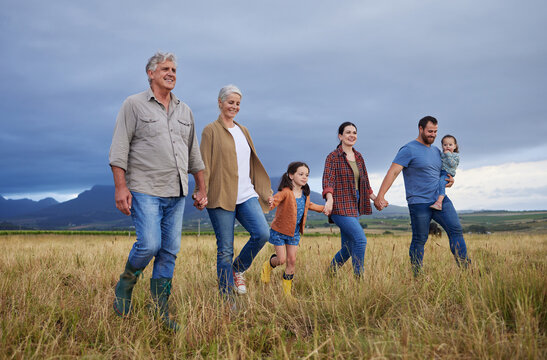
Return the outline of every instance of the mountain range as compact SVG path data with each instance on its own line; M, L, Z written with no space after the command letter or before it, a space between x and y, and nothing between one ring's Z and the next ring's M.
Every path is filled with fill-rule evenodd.
M16 200L6 199L0 195L0 219L20 216L33 211L37 211L50 206L58 204L58 202L54 199L49 197L43 199L39 201L35 201L28 199L22 199Z
M76 198L60 203L50 197L36 202L28 199L12 200L0 196L0 228L7 229L31 229L54 230L60 229L83 230L119 230L132 229L132 221L130 216L126 216L116 209L114 201L114 185L97 185L79 194ZM207 228L209 219L206 211L199 211L193 205L189 198L185 205L184 222L183 228L188 229L197 229L199 223ZM408 211L406 207L390 206L380 213L373 209L373 217L408 216ZM311 192L311 201L318 204L324 203L320 193ZM317 219L325 216L314 212L309 212L308 219ZM273 211L266 215L268 222L272 220L275 212ZM194 184L191 180L188 191L193 192ZM279 184L279 178L272 178L272 184Z

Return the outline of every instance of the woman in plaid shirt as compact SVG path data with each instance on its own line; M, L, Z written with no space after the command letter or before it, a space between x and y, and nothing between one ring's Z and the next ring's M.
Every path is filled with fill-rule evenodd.
M363 157L360 153L353 148L357 139L357 128L352 122L345 122L340 125L338 132L340 143L335 150L328 155L326 159L322 183L323 187L323 196L326 200L325 212L329 217L329 222L334 222L341 230L341 248L331 262L330 269L334 272L351 257L354 272L357 277L363 273L363 266L367 240L358 218L363 214L368 215L373 212L369 201L376 198L371 188Z

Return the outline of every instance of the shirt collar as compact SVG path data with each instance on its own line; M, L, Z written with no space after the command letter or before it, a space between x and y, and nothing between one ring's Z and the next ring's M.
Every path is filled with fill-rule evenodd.
M151 88L149 87L147 90L147 100L149 101L152 99L157 100ZM173 92L170 93L171 97L171 103L173 103L177 105L181 102L180 101Z
M343 145L339 144L336 149L337 152L339 156L347 157L346 156L346 155L342 148L342 146ZM356 159L360 158L361 156L361 154L354 148L352 148L353 151Z
M224 129L228 130L228 129L223 121L220 116L220 114L217 119L217 121ZM241 128L238 123L234 120L234 124Z

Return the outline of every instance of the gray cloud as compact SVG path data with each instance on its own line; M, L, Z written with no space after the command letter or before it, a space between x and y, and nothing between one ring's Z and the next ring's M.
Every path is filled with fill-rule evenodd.
M290 160L301 159L310 163L312 175L321 175L324 157L337 144L336 129L343 120L357 123L360 139L357 147L365 156L369 171L385 172L398 148L417 135L417 120L428 113L440 119L440 133L454 133L462 146L464 164L484 165L501 161L525 161L546 159L545 152L539 155L535 149L546 147L547 124L545 107L547 47L543 38L547 5L541 1L510 1L502 3L491 1L474 2L398 1L370 3L355 1L322 4L310 1L266 3L250 1L236 4L216 1L186 3L168 1L157 4L134 1L82 3L25 1L4 4L0 24L0 40L4 49L0 64L4 81L0 85L0 109L2 113L0 194L84 187L99 183L112 183L106 157L117 112L124 98L147 87L144 65L149 56L158 49L174 51L179 57L179 74L175 93L193 108L199 131L217 116L216 97L220 86L235 83L245 92L238 120L248 126L263 162L272 175L282 172Z

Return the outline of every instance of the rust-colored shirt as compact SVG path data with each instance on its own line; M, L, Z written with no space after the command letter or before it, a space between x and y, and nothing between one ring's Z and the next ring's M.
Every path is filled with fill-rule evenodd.
M276 207L278 207L273 221L271 225L271 229L288 236L294 236L297 219L297 206L296 199L293 192L290 188L287 187L274 195L274 203L270 210ZM310 196L307 196L302 220L300 223L300 232L302 235L304 230L308 209L318 212L323 212L324 206L315 204L310 201Z

